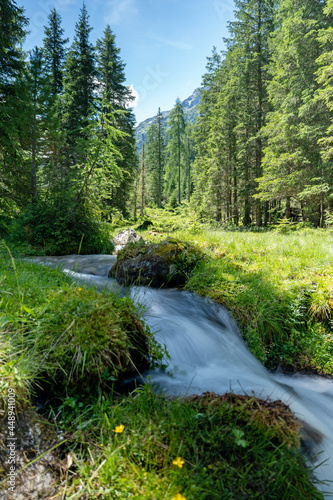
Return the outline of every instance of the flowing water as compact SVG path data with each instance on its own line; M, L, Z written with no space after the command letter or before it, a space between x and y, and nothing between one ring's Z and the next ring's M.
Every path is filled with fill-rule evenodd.
M134 300L146 306L145 320L155 333L156 340L166 345L170 358L166 362L167 370L152 370L143 375L145 379L150 379L152 383L169 395L181 395L200 394L207 391L223 394L228 391L240 394L252 394L262 398L279 399L288 404L296 416L304 423L304 439L312 455L318 455L312 460L315 465L325 462L316 469L316 476L326 482L320 487L325 493L325 498L333 498L333 437L333 381L322 377L299 375L273 374L265 369L250 352L242 339L234 322L225 309L209 300L201 298L191 293L175 289L161 290L138 287L133 287L128 291ZM75 279L81 280L98 288L108 287L119 291L120 287L107 277L108 270L117 258L113 256L71 256L64 258L44 257L33 260L55 266L60 264L64 270L71 273Z

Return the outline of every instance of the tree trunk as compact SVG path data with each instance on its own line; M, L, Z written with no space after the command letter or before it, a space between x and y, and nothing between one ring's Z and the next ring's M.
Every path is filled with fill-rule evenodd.
M287 196L286 201L286 210L285 215L287 219L291 219L291 200L290 196Z
M140 216L142 217L144 216L145 198L145 145L143 142L142 147L142 159L141 178L141 197Z
M262 172L261 163L262 165L262 141L260 136L262 125L262 115L263 111L262 98L263 87L262 76L262 38L261 34L262 24L262 19L261 0L258 0L258 25L257 46L256 50L258 63L257 72L258 72L257 79L258 103L257 135L256 142L256 176L257 178L261 176ZM262 213L261 204L260 200L256 200L256 226L259 227L262 225Z
M237 227L239 224L239 217L237 204L238 202L238 193L236 169L236 164L234 164L233 175L234 186L233 197L233 215L234 223Z
M33 119L32 140L32 165L31 169L32 181L32 201L34 204L37 200L37 191L36 170L36 95L34 96L33 115Z
M269 202L266 201L264 205L264 226L267 227L270 218L269 207Z

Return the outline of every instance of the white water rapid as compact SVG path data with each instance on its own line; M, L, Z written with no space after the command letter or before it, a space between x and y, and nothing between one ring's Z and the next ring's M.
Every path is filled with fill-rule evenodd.
M320 453L314 460L315 465L326 461L316 469L316 477L326 482L319 487L325 494L325 498L333 498L333 380L315 376L272 374L263 367L250 352L242 339L234 322L226 310L209 300L201 298L191 293L174 289L164 290L150 289L142 287L133 287L129 292L135 301L146 306L145 320L155 333L156 340L166 345L170 358L166 362L167 370L152 370L143 376L166 393L172 395L181 395L200 394L207 391L223 394L228 391L240 394L253 394L262 398L279 399L288 404L298 419L306 423L304 437L313 455ZM71 256L66 258L38 258L33 261L55 265L59 264L76 278L99 288L116 286L114 280L107 279L107 272L115 260L114 256Z

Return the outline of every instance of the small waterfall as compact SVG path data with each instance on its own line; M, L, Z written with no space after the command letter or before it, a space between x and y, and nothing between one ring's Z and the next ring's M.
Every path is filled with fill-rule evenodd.
M240 394L254 395L262 398L279 399L286 403L300 420L306 423L304 434L313 455L320 454L317 462L327 461L316 470L317 477L322 480L333 480L333 384L333 380L315 376L274 374L268 372L251 353L239 333L236 325L226 310L208 299L204 299L188 292L173 290L158 290L133 287L131 292L133 299L147 306L146 321L153 330L158 341L166 346L171 358L165 361L168 366L166 370L152 370L147 375L152 383L171 396L198 394L208 391L223 394L228 391ZM326 492L326 498L333 498L333 483L327 482L321 489Z
M152 370L145 374L146 379L150 378L151 382L167 394L176 396L180 395L201 394L207 391L223 394L228 391L240 394L254 395L262 398L279 399L288 404L296 416L305 423L305 437L313 455L320 453L318 463L325 462L316 469L316 475L321 480L328 480L321 488L326 493L324 498L333 498L333 467L333 380L317 376L273 374L266 370L248 349L231 317L223 307L189 292L180 291L175 289L159 290L140 287L132 287L130 293L133 299L146 307L145 320L155 333L156 341L166 345L170 358L165 360L166 370ZM60 265L77 279L98 288L117 287L114 280L107 279L107 271L115 260L113 256L71 256L67 258L38 258L38 262Z

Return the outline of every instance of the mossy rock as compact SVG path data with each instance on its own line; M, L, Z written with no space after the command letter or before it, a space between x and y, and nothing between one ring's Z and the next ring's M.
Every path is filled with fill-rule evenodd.
M185 284L189 275L202 256L200 249L191 244L173 239L168 239L156 244L147 244L142 242L129 244L123 250L119 252L117 261L109 272L109 277L116 278L119 283L126 285L132 284L156 287L168 287L181 286Z
M39 376L60 394L65 391L72 393L93 393L100 387L112 385L149 368L151 354L149 345L151 334L143 322L131 299L118 297L112 294L101 294L81 287L75 290L62 290L54 292L49 299L49 306L43 310L43 315L38 320L38 335L34 334L33 348L41 359Z

